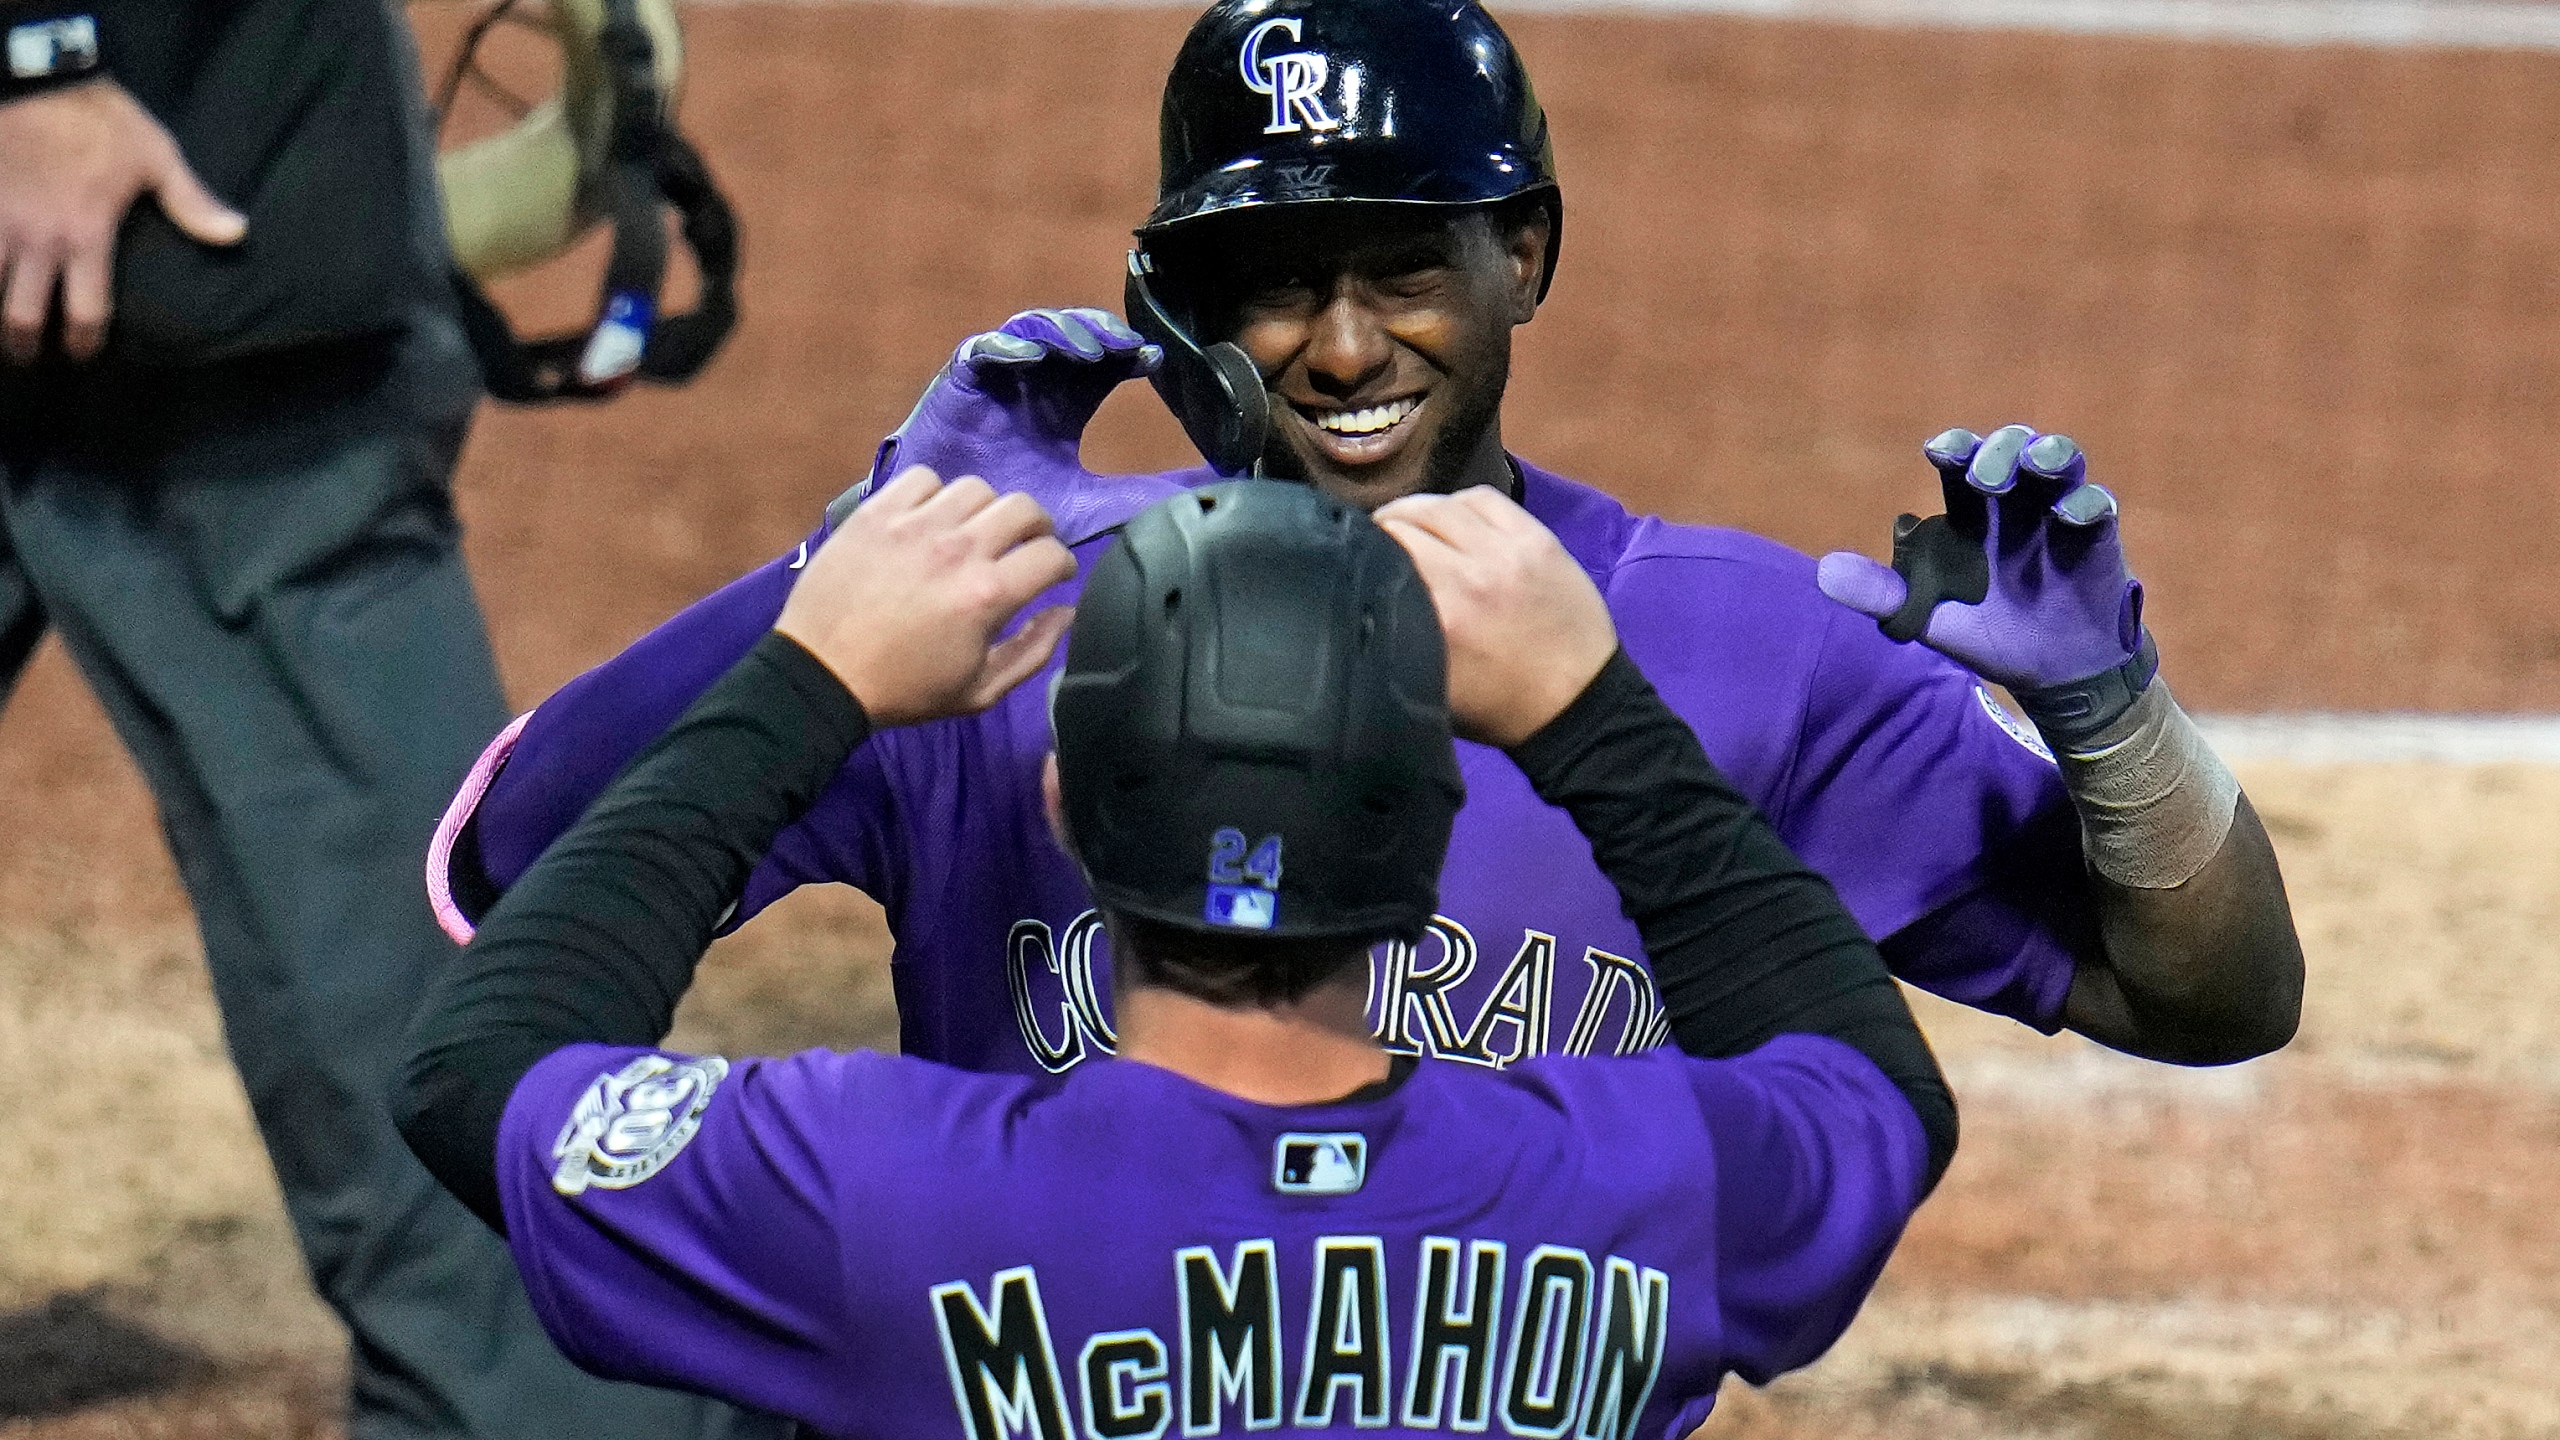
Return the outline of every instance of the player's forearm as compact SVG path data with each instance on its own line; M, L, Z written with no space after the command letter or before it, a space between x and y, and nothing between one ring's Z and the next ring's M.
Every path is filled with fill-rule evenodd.
M575 1042L652 1045L661 1039L720 920L782 828L803 813L870 730L861 708L820 662L784 636L762 639L630 767L499 903L456 965L433 988L412 1026L409 1062L395 1109L403 1135L436 1177L493 1225L500 1225L493 1166L498 1122L515 1084L542 1057Z
M2298 1024L2304 980L2304 960L2271 842L2245 796L2239 798L2229 832L2214 859L2187 881L2171 889L2140 889L2093 876L2105 955L2103 962L2081 965L2065 1008L2069 1027L2112 1047L2157 1060L2190 1064L2232 1063L2272 1052L2290 1041Z
M770 629L792 584L800 552L776 559L689 606L611 659L564 685L527 718L477 804L456 829L449 881L452 896L473 923L580 817L631 759L657 738Z
M2066 1006L2067 1023L2103 1043L2151 1058L2182 1063L2228 1063L2266 1053L2288 1042L2298 1022L2303 976L2302 956L2273 848L2234 779L2161 684L2153 684L2119 720L2088 736L2052 736L2081 823L2104 949L2103 962L2080 967Z
M1678 1044L1689 1054L1712 1058L1746 1053L1781 1033L1822 1034L1845 1042L1871 1058L1912 1105L1928 1141L1932 1185L1956 1146L1956 1116L1951 1094L1879 954L1825 880L1793 855L1759 811L1714 768L1689 726L1670 710L1621 651L1572 707L1510 753L1542 797L1572 814L1637 927Z

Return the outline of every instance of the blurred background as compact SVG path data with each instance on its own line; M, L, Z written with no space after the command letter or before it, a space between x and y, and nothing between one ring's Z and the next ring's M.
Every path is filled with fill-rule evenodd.
M2515 1437L2560 1435L2560 1211L2560 679L2560 7L2496 0L1660 0L1640 6L1500 5L1553 118L1569 222L1554 294L1519 344L1505 434L1515 451L1669 516L1881 555L1895 512L1936 508L1923 438L2020 419L2075 434L2118 496L2171 683L2218 723L2283 856L2313 966L2303 1037L2281 1056L2222 1072L2174 1072L1932 1005L1922 1012L1967 1105L1965 1149L1850 1337L1826 1361L1762 1394L1737 1389L1705 1433L1765 1437ZM722 580L797 543L961 337L1029 304L1116 304L1127 233L1152 198L1155 99L1190 8L735 2L683 5L690 60L681 117L741 212L743 321L729 348L695 384L583 408L484 411L459 480L472 551L513 695L526 706ZM0 715L0 1052L22 1058L0 1145L0 1437L331 1435L332 1322L306 1297L209 1008L192 932L140 784L58 652ZM799 896L721 948L680 1038L745 1052L892 1041L877 912L841 893ZM1087 446L1096 468L1166 468L1189 458L1151 391L1127 388ZM499 287L521 330L591 318L597 247ZM436 71L479 6L422 0L409 8ZM535 94L548 87L540 43L501 41L492 62Z

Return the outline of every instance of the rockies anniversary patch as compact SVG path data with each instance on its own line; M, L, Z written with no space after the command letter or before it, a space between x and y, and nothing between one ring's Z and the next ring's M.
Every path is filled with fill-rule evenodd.
M716 1056L680 1060L653 1053L636 1058L620 1070L599 1076L583 1095L554 1145L553 1187L562 1195L575 1196L591 1188L620 1189L634 1186L658 1172L681 1151L699 1129L701 1115L730 1067L725 1059Z
M1978 684L1974 687L1975 696L1983 711L2007 734L2020 745L2047 762L2053 762L2055 757L2040 735L2031 727L2011 714L1985 686Z

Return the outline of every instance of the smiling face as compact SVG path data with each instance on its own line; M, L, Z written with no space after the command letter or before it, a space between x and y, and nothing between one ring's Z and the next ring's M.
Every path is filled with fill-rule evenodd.
M1367 508L1422 490L1451 491L1475 484L1510 485L1497 421L1510 363L1511 330L1533 316L1547 252L1548 221L1543 209L1445 211L1415 207L1324 205L1269 213L1223 231L1213 256L1221 278L1207 331L1239 345L1256 364L1273 399L1273 432L1263 460L1267 474L1310 481L1340 500Z

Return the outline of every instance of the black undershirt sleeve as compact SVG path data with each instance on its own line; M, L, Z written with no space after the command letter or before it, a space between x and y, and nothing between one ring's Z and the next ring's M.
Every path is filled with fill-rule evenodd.
M1570 813L1638 929L1676 1041L1689 1055L1713 1058L1743 1054L1780 1033L1822 1033L1866 1053L1911 1103L1927 1136L1930 1186L1944 1173L1957 1141L1953 1096L1884 961L1829 884L1790 851L1766 819L1714 768L1689 725L1665 704L1623 650L1614 655L1582 695L1544 728L1509 752L1542 798Z
M433 984L411 1026L408 1063L393 1104L400 1133L432 1174L485 1221L504 1231L494 1167L499 1119L517 1082L542 1057L578 1041L653 1046L661 1040L717 927L782 829L806 811L871 729L861 707L821 662L788 637L769 633L628 767L579 821L498 901L456 964Z

